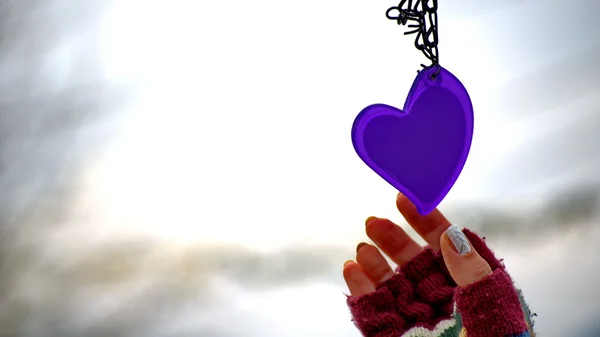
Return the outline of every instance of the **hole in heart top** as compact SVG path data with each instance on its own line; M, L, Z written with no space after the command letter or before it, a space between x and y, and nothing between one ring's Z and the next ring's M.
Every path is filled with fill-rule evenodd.
M405 105L405 111L383 104L372 105L364 109L355 121L353 129L353 142L358 154L369 167L405 195L414 203L421 214L427 214L441 202L454 184L464 166L471 144L473 129L473 114L471 102L465 89L453 75L443 69L434 82L424 74L418 74Z

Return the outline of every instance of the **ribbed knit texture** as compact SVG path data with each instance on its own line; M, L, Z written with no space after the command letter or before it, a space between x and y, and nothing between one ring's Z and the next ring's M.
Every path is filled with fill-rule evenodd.
M348 303L355 324L365 337L535 337L531 329L530 312L521 295L515 288L503 265L494 255L482 239L466 228L464 232L474 248L492 266L493 274L480 281L463 288L457 287L446 269L441 254L436 254L429 247L406 264L389 280L379 286L375 292L359 297L348 297Z

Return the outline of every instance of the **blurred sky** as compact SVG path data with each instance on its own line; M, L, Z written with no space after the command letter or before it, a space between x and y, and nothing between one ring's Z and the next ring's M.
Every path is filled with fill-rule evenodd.
M0 278L0 336L204 336L357 336L344 302L341 266L364 236L363 221L370 214L400 220L394 205L395 191L361 162L350 142L350 128L357 113L372 102L401 106L423 59L401 27L385 18L385 9L398 3L380 1L255 1L27 0L0 4ZM440 208L459 224L479 229L505 260L538 316L537 331L544 336L599 336L600 259L598 214L600 190L600 36L600 2L594 0L554 1L519 0L499 1L456 0L439 3L440 63L459 77L469 91L475 108L475 134L471 154L460 179Z

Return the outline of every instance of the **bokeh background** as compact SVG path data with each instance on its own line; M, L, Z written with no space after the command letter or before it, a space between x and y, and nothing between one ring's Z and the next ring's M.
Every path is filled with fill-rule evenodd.
M401 28L383 15L394 1L292 1L25 0L0 2L0 337L117 337L358 336L346 308L341 270L343 262L354 257L355 244L366 239L362 222L370 214L402 222L394 207L395 191L367 168L354 152L349 137L353 119L364 106L373 103L402 104L420 63L425 61ZM540 336L600 337L600 108L600 1L514 0L495 1L457 0L440 2L440 62L458 76L471 93L476 115L474 146L462 176L440 208L456 223L479 230L507 264L537 316L536 327Z

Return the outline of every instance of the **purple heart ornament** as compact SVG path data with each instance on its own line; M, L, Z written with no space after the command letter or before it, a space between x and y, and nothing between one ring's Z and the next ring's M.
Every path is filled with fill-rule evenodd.
M357 154L372 170L397 189L415 204L419 213L425 215L435 209L448 193L458 178L466 162L472 142L474 120L472 103L467 91L460 81L451 73L442 67L435 79L431 76L438 70L434 67L423 70L417 76L408 95L402 110L383 104L374 104L363 109L355 119L352 130L352 141Z

